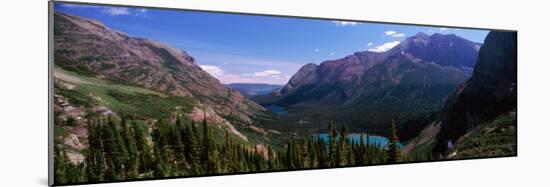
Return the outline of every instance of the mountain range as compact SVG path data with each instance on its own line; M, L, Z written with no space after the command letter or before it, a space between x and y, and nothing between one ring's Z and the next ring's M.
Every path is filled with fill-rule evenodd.
M385 52L358 52L340 59L325 61L317 65L312 63L304 65L299 70L279 92L274 94L278 99L272 103L289 108L290 110L298 108L302 111L307 111L297 118L309 117L320 119L320 122L331 120L344 122L351 126L366 129L386 124L389 118L398 118L403 121L441 109L447 96L453 91L455 87L469 77L475 64L479 48L483 44L472 42L452 34L434 34L430 36L423 33L419 33L406 39L393 48Z

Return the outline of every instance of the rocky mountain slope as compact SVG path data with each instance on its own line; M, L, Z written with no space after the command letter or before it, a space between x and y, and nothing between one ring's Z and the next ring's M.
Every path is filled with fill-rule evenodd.
M492 120L499 116L515 111L517 107L517 33L513 32L506 32L492 31L488 35L483 46L480 50L475 69L472 76L468 80L461 84L447 100L441 120L441 130L437 137L437 142L434 149L438 152L444 152L453 147L454 143L469 130L478 125Z
M58 12L54 12L54 53L55 65L69 71L76 72L80 74L138 86L175 96L184 96L196 99L201 108L211 108L221 116L234 116L248 122L254 111L263 110L260 106L248 100L239 93L222 85L219 81L200 68L195 61L195 59L185 52L155 41L128 36L125 34L111 29L99 22Z
M364 123L363 126L374 121L385 121L391 116L404 116L417 115L425 112L439 110L448 94L461 82L467 79L475 61L480 44L472 42L454 35L446 35L436 34L429 36L421 32L416 35L408 38L392 49L385 52L358 52L341 59L326 61L319 65L313 64L307 64L300 69L280 91L281 99L275 103L284 106L306 108L309 114L319 116L356 123ZM322 111L323 107L330 108Z

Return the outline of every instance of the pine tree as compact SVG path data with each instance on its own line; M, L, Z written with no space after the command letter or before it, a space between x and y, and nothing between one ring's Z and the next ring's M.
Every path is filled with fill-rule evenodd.
M117 173L116 163L120 163L120 159L121 155L118 148L115 136L110 126L106 125L101 125L102 133L102 135L101 139L103 147L105 154L105 159L108 167L106 171L106 176L110 181L114 177L114 173ZM108 123L111 123L109 118Z
M58 147L58 146L57 142L54 142L54 179L56 184L65 184L67 183L66 170L66 162L63 155L65 154L63 150L62 152Z
M106 150L105 151L108 156L107 164L108 162L110 167L111 165L115 168L108 168L114 173L111 177L115 176L117 178L124 178L124 169L123 171L125 161L128 157L125 149L124 144L119 131L113 117L109 116L107 120L108 125L103 127L104 137L102 137L103 142Z
M171 173L168 165L164 159L164 156L162 156L159 146L159 144L155 144L154 147L154 151L155 155L156 165L153 173L155 177L160 178L168 177L170 173Z
M305 138L302 140L302 144L299 151L300 155L300 162L299 164L300 168L306 168L310 167L309 163L309 159L308 144L307 140Z
M181 134L179 128L181 126L181 122L177 118L176 125L169 127L171 128L170 133L170 147L173 151L174 155L173 161L174 159L174 168L173 170L175 174L174 175L178 176L183 175L184 171L184 169L186 166L186 160L184 152L184 145L182 142Z
M343 166L348 165L348 164L350 161L348 157L349 157L349 136L348 138L349 132L345 125L344 125L341 130L340 135L340 142L339 147L340 147L339 151L340 155L338 158L340 162L339 161L339 165Z
M132 127L132 131L133 130L136 143L136 147L138 148L137 154L138 158L140 164L138 168L140 173L146 173L152 171L154 166L152 165L154 164L151 147L150 147L145 130L138 125L133 123Z
M400 162L401 160L401 154L399 142L397 135L397 132L394 120L392 120L391 123L391 130L390 141L388 142L387 149L387 162L389 163L393 163Z
M122 137L125 143L126 149L127 147L127 152L128 156L124 164L126 169L127 177L126 179L132 179L136 178L139 174L139 161L137 144L135 140L134 135L132 132L132 130L126 122L126 120L122 120L121 124L122 128Z
M184 132L182 135L183 142L185 151L184 152L187 163L189 163L190 167L190 174L195 175L196 175L200 174L198 162L197 160L198 160L200 152L198 151L197 144L197 140L195 137L194 133L198 133L195 130L195 132L188 127L184 127ZM191 126L194 126L194 123L192 122Z
M339 165L339 156L337 142L338 134L334 126L333 122L329 122L328 132L329 138L329 167L334 167Z
M117 173L115 165L113 160L109 160L108 163L108 169L107 167L105 176L107 181L115 181L120 180L119 173Z
M86 177L89 182L98 182L103 181L104 178L105 166L103 153L101 145L101 132L99 128L98 124L94 124L91 119L89 119L88 128L88 142L89 146L85 152L86 157L85 162L85 169Z
M316 138L316 145L318 154L318 167L323 168L325 168L329 166L328 163L329 162L327 154L326 143L318 135Z
M206 113L203 118L202 127L202 134L201 157L200 161L202 169L204 174L210 174L215 172L215 167L211 157L212 151L212 147L208 125L206 117Z

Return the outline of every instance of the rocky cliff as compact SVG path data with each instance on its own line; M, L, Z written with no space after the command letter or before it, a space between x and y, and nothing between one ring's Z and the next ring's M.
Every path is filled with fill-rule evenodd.
M485 44L481 47L473 74L469 79L457 87L453 93L447 100L441 119L441 130L437 137L438 140L435 149L438 152L443 152L451 148L456 141L470 129L480 124L494 119L498 116L512 111L517 108L517 32L491 31L485 39Z

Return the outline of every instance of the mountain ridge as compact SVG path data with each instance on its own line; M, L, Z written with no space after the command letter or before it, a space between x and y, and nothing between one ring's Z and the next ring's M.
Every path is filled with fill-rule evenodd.
M68 70L76 70L90 75L136 85L177 96L187 96L195 98L205 107L214 109L217 114L224 116L234 115L245 121L250 121L254 111L262 111L262 107L248 100L238 92L227 88L217 80L198 66L194 58L185 52L171 47L162 43L142 38L130 37L120 32L112 30L99 22L59 12L54 13L56 21L54 27L55 40L54 45L54 57L57 65Z
M391 118L397 117L403 123L415 116L422 115L438 111L443 105L446 98L458 84L470 77L471 70L465 70L463 65L475 64L478 43L468 41L455 35L443 35L435 34L431 36L420 33L407 39L386 52L374 52L370 51L356 52L340 59L324 61L318 65L310 63L303 66L289 81L281 90L275 104L291 108L298 108L309 111L303 115L310 116L319 116L339 121L345 121L350 126L358 128L366 128L384 124ZM450 58L465 53L475 58L464 58L453 61L446 61L445 58ZM432 53L453 53L449 55L424 55ZM357 117L356 111L363 111L367 114ZM445 49L434 50L434 45Z

